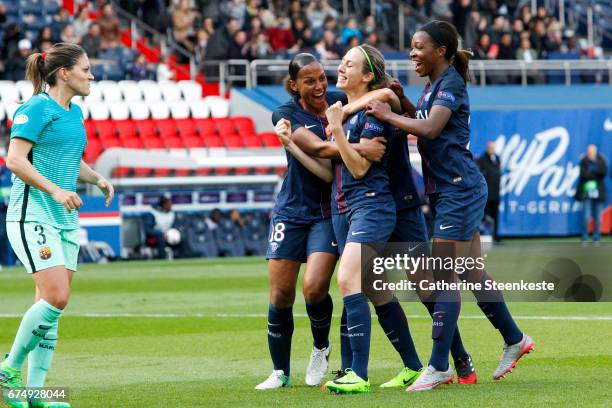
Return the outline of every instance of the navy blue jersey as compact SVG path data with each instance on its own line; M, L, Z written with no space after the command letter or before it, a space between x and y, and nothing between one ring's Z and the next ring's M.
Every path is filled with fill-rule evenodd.
M417 104L416 119L427 119L431 108L435 105L441 105L450 109L452 113L447 123L437 138L430 140L418 138L418 146L422 159L423 173L427 194L449 191L454 191L473 187L482 181L482 176L468 148L470 137L470 115L469 100L465 83L463 79L452 65L432 83L427 84Z
M311 221L331 217L331 205L330 200L331 186L310 172L296 159L290 154L286 152L288 167L287 173L276 201L274 212L294 220L303 221ZM289 120L293 131L299 128L303 127L311 131L323 140L326 140L325 131L327 124L326 119L307 111L301 106L297 97L290 100L277 109L272 116L272 121L274 125L282 118ZM345 103L347 98L344 94L330 91L327 95L328 104L332 104L339 100Z
M336 210L341 214L351 209L357 208L364 204L387 202L392 198L390 190L390 179L386 169L389 156L389 149L387 149L380 163L372 163L368 171L362 179L355 179L343 162L334 163L334 173L333 189L335 196ZM365 109L350 116L343 126L345 134L350 143L359 143L361 138L372 139L378 137L384 137L389 143L394 137L394 131L393 127L365 114Z
M412 208L421 204L421 202L413 179L408 147L407 137L394 137L387 143L386 150L390 152L386 168L390 178L391 191L395 201L397 211L407 208Z

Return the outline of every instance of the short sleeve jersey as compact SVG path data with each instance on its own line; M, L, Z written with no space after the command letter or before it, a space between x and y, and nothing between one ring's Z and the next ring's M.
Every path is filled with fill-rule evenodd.
M422 158L423 173L427 194L449 191L467 189L482 181L482 176L468 148L470 140L470 113L469 100L465 83L454 67L450 66L443 74L432 83L428 84L423 91L416 108L416 119L426 119L434 105L444 106L451 110L452 114L439 136L431 140L419 138L418 143L418 148Z
M274 212L297 221L308 222L331 217L331 205L330 200L331 186L313 174L290 154L286 152L288 167L287 173L278 194ZM272 121L274 125L282 118L289 120L293 131L303 127L313 132L322 140L326 140L325 129L327 125L326 119L318 116L304 109L300 104L299 99L295 97L284 104L275 111L272 116ZM328 92L326 96L329 105L339 101L346 103L346 95L336 92Z
M397 211L408 208L412 208L421 204L420 200L413 177L409 154L407 139L406 137L393 137L391 141L387 143L386 150L390 151L386 167L390 178L391 191L395 201Z
M31 98L16 110L13 120L10 138L21 138L33 143L28 159L40 174L64 190L75 192L82 156L87 142L81 109L72 102L68 111L63 108L46 93L40 93ZM60 229L78 229L78 215L76 211L69 212L49 195L13 176L14 182L11 190L7 221L33 221L48 224Z

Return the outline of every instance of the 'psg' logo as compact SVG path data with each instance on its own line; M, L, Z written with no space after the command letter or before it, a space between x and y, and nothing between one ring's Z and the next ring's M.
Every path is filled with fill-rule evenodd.
M272 253L275 253L278 248L279 244L277 242L274 242L270 243L270 249Z
M51 258L52 255L50 247L41 247L39 251L39 255L42 260L46 260L50 258Z

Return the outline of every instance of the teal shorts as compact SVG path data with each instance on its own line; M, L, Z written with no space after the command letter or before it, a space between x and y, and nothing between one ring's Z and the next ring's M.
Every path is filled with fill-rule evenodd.
M54 266L65 266L68 270L77 271L77 263L80 246L79 241L80 234L78 229L62 230L44 223L32 222L12 222L7 222L7 234L12 247L18 258L23 264L29 273L34 273Z

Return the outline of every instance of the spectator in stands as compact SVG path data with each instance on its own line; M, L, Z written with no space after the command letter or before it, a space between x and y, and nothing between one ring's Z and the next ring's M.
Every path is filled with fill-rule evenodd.
M530 40L528 36L523 36L520 43L520 48L516 52L516 59L524 61L530 63L538 58L537 51L532 48Z
M493 236L493 240L499 243L498 228L500 193L501 168L499 156L495 152L495 144L493 141L489 141L486 146L486 150L477 161L481 172L483 175L486 181L488 189L488 195L485 210L485 217L489 217L494 221Z
M328 4L327 0L311 0L306 10L307 18L313 30L315 30L323 26L325 19L329 16L335 19L339 18L338 17L338 12Z
M243 229L245 225L245 221L244 220L241 216L240 212L238 209L234 209L230 211L229 215L229 219L233 221L239 229Z
M276 19L275 26L271 27L266 30L266 34L268 37L272 48L275 52L279 51L283 51L288 49L292 47L295 43L295 39L290 28L291 21L286 17L281 16Z
M228 51L233 41L234 34L239 30L238 21L234 19L229 19L223 28L216 30L213 35L209 38L205 55L205 60L209 61L224 60L228 58ZM214 69L212 75L215 76L219 74Z
M472 8L471 0L454 0L451 5L451 9L453 17L452 22L455 26L460 36L465 41L468 28L468 23L470 19L470 12Z
M551 18L551 23L547 26L548 48L548 52L557 52L561 51L562 45L562 31L560 23L553 18Z
M358 43L362 43L363 37L357 26L357 21L353 18L348 18L343 29L341 33L340 40L341 43L345 48L348 47L349 41L352 37L357 37Z
M480 37L477 45L474 50L474 59L480 59L484 60L489 59L496 59L499 51L499 46L496 44L491 44L490 35L484 32Z
M364 42L378 49L381 53L385 53L392 52L396 51L380 38L380 35L375 31L368 34Z
M120 23L119 19L115 12L111 3L106 3L102 8L102 15L96 20L100 27L102 42L102 48L107 49L116 47L119 45Z
M520 45L521 37L521 35L525 29L523 22L520 18L518 18L513 21L512 26L512 31L513 45L516 50Z
M249 24L249 28L247 32L247 33L249 40L253 39L254 38L261 33L264 33L264 30L262 20L257 15L250 20Z
M102 48L102 43L101 30L100 26L97 22L93 22L89 27L88 33L84 35L81 41L81 45L86 52L89 57L94 59L98 57L98 55Z
M77 44L80 43L80 38L75 34L74 27L70 24L66 24L63 28L60 34L60 38L61 42L73 43Z
M376 20L375 20L374 16L370 15L368 15L365 19L363 23L361 31L363 35L364 38L368 36L370 33L377 32Z
M247 9L246 5L245 0L224 0L220 6L221 11L223 19L234 19L237 21L239 29L244 29L245 20Z
M213 18L209 17L205 17L207 18L204 18L202 28L206 31L210 38L215 31L215 26Z
M529 5L524 5L520 8L519 12L519 16L521 20L523 23L524 27L529 27L531 22L532 18L530 7Z
M309 40L305 37L305 33L308 28L308 26L305 21L300 18L292 20L292 25L291 30L294 38L300 49L304 46L305 42Z
M194 22L196 18L196 14L190 7L188 0L180 0L180 1L172 14L172 23L174 39L177 42L188 50L193 52L194 48L193 44L194 32Z
M148 229L145 233L147 237L147 241L154 239L157 252L157 257L161 259L165 258L166 254L165 249L167 245L164 235L167 231L171 229L174 223L175 218L175 214L172 208L172 202L170 198L166 197L162 197L156 207L151 207L150 211L156 221L153 229Z
M247 56L248 60L257 59L264 59L269 58L273 51L268 41L266 34L262 32L260 32L250 40Z
M9 58L6 69L6 78L14 81L23 80L25 77L25 70L28 56L32 53L32 45L30 39L25 38L18 41L18 50L16 54L11 58Z
M302 5L300 0L291 0L289 7L289 18L293 21L300 19L303 21L308 21L307 16L305 10L302 9Z
M54 16L53 21L51 25L53 31L53 35L55 38L59 38L61 32L66 25L73 23L73 19L69 12L63 7L58 10L58 13Z
M574 36L573 31L569 30L569 35L564 45L562 45L561 51L567 53L573 53L579 55L583 54L578 44L577 38Z
M234 33L233 40L228 51L228 59L243 59L247 58L248 51L247 36L245 31L240 30Z
M89 8L85 5L79 9L77 16L73 23L75 35L80 38L87 34L91 21L89 18Z
M500 40L499 51L496 59L505 60L514 60L516 57L516 49L513 44L512 33L508 32L504 32L501 36Z
M37 38L35 41L35 45L37 49L40 49L40 46L41 42L46 41L52 42L52 43L56 42L54 37L53 32L50 26L43 26L40 30L38 34Z
M49 50L53 45L53 43L49 41L44 41L40 43L38 48L39 52L45 52Z
M331 16L327 16L324 21L323 26L319 28L313 28L313 35L315 39L319 39L323 37L325 31L331 31L336 39L340 36L340 30L338 26L338 20Z
M4 30L5 26L7 22L7 8L5 4L4 3L0 3L0 30Z
M509 23L503 15L494 15L493 23L488 32L491 38L491 42L495 44L499 44L502 34L510 30Z
M215 230L218 226L219 222L224 218L222 212L218 209L213 209L209 215L205 218L205 221L208 227L211 231Z
M258 0L247 0L246 8L245 17L243 28L248 31L248 29L251 25L252 20L259 17L260 8Z
M167 55L161 55L158 63L156 69L156 81L169 81L174 79L175 74L170 68L167 63Z
M210 36L206 30L201 28L196 31L195 45L194 50L197 61L202 61L203 57L204 57Z
M597 146L592 144L588 145L586 153L581 157L580 164L580 174L576 194L576 199L582 202L583 206L582 242L585 243L589 240L589 225L592 217L594 221L593 242L598 243L600 239L601 208L606 199L605 178L608 172L608 162L606 157L602 154L598 152Z
M135 58L133 63L130 69L129 73L132 80L137 81L153 78L153 71L150 65L143 54L138 54Z
M532 34L531 33L530 41L537 54L538 59L546 59L548 52L552 50L552 47L548 39L546 28L544 20L539 19L535 21L535 22Z
M320 40L315 46L315 50L319 55L321 60L331 60L338 59L340 55L340 50L338 46L336 37L334 33L330 30L326 30L323 34L323 36Z

